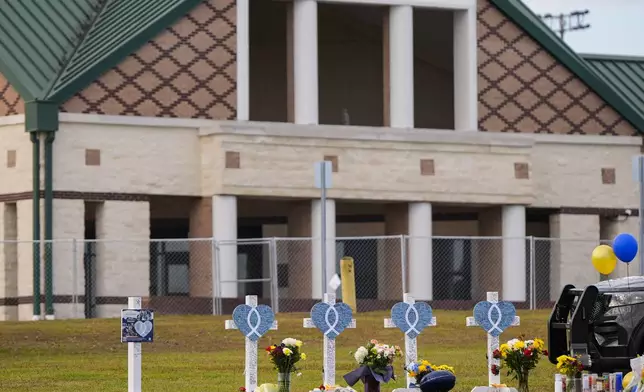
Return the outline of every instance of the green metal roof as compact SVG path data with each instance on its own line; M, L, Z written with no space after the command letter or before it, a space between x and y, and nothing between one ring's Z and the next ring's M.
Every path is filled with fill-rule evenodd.
M0 45L1 61L0 70L25 100L32 100L44 96L51 82L64 67L66 57L80 41L86 23L96 12L101 0L0 0Z
M88 85L105 72L119 63L127 56L185 15L202 0L0 0L0 71L26 101L42 101L63 102Z
M641 106L636 105L636 101L628 100L628 94L622 90L624 86L620 84L614 84L612 80L597 72L595 67L589 63L576 53L562 40L534 13L520 0L490 0L497 8L526 32L556 59L578 77L636 128L640 133L644 133L644 114Z
M620 56L600 55L583 54L581 55L595 72L620 92L624 100L628 101L638 111L640 116L644 117L644 57L634 57Z

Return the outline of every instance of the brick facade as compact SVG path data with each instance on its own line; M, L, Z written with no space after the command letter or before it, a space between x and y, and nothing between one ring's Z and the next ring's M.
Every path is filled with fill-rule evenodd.
M0 116L6 116L20 114L24 114L24 103L20 96L2 74L0 74Z
M512 22L487 0L478 0L478 51L479 127L481 131L500 132L574 134L631 136L636 135L635 129L577 77L561 64L518 26Z
M61 106L62 112L159 117L230 119L236 118L236 8L234 0L205 0L190 13L94 82Z

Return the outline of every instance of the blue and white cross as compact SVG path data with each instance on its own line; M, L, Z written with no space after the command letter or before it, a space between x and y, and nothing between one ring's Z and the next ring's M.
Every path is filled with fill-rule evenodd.
M488 369L489 387L493 384L500 384L500 373L497 375L492 374L491 368L493 364L499 365L500 361L493 358L492 353L499 348L499 336L502 331L509 326L516 326L520 325L520 318L512 313L506 323L503 319L506 312L501 305L510 304L506 302L499 303L498 296L498 292L487 292L487 303L485 307L487 310L486 314L476 316L476 306L475 309L475 317L466 317L466 326L469 327L477 326L483 328L487 333L487 347ZM477 306L485 303L481 301ZM511 312L514 312L514 307L512 306Z
M236 324L234 320L225 320L225 329L230 330L234 329L242 331L245 336L245 385L246 391L253 392L257 389L257 380L258 340L265 331L257 330L263 325L261 314L257 310L258 303L257 296L252 295L245 297L245 305L250 307L246 321L247 326L242 326L242 328ZM277 321L272 321L271 325L266 325L265 329L276 330L278 327ZM251 323L254 318L255 322Z

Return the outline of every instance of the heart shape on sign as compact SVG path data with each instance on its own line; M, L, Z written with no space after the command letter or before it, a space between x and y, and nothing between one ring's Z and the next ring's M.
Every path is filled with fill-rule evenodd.
M394 305L391 310L391 319L395 326L412 339L416 338L432 321L432 309L426 302L419 302L412 304L400 302Z
M512 303L504 301L494 303L487 301L481 301L475 305L473 315L477 324L489 334L494 337L498 337L502 332L513 324L516 314L516 309Z
M152 322L150 321L141 322L143 321L138 321L134 324L134 328L136 332L141 338L145 338L152 330Z
M241 333L252 341L256 341L267 332L269 331L273 324L274 320L274 313L270 307L266 305L259 305L255 307L251 307L250 305L243 304L236 307L233 312L233 320Z
M337 303L332 305L322 302L315 304L311 310L311 318L314 325L330 339L334 339L350 325L352 320L352 309L345 303Z

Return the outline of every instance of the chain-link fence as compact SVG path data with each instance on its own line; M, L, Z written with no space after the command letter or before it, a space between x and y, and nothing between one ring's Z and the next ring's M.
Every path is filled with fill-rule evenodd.
M322 267L326 264L327 278L341 274L340 261L343 257L353 257L358 311L387 310L407 292L439 309L471 309L476 302L485 299L486 291L498 291L503 299L513 301L518 308L550 308L565 284L584 286L609 277L597 274L589 261L594 246L608 241L555 239L549 238L449 237L418 238L405 236L329 238L326 245L326 263L322 263L322 249L318 238L272 238L216 242L212 239L179 239L136 241L81 240L29 242L0 241L0 319L30 319L35 305L39 305L40 315L53 314L58 318L118 317L129 296L144 297L144 305L164 314L227 314L244 301L245 295L256 295L261 303L271 305L277 312L308 312L313 304L320 299L325 285L322 281ZM611 278L640 274L637 267L620 263ZM336 294L342 300L341 287Z

